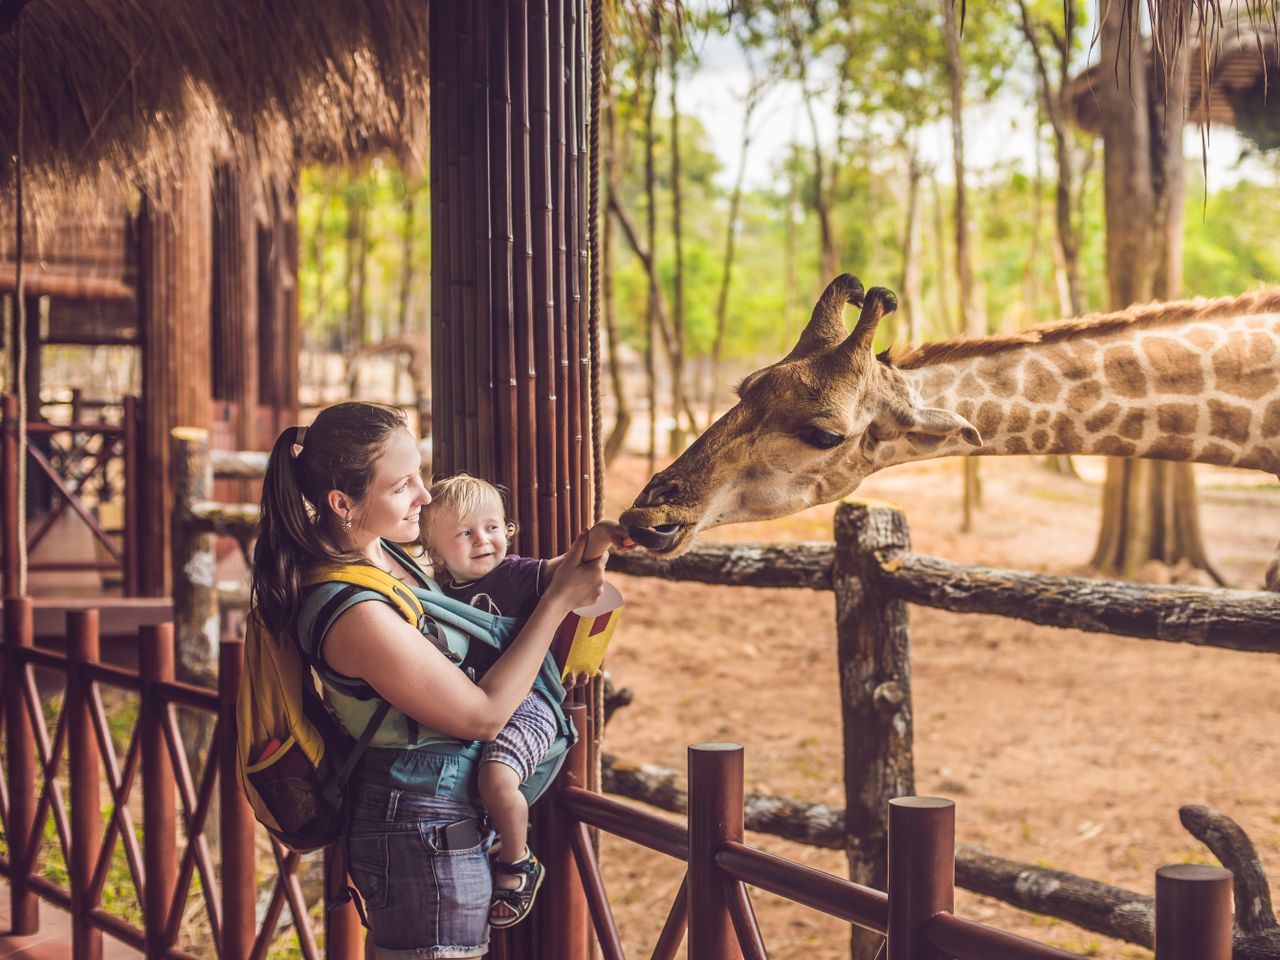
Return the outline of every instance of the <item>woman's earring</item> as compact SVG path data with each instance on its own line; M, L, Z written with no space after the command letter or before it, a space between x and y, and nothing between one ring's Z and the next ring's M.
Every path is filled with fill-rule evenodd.
M351 528L352 524L352 520L350 516L344 516L341 522L341 525L344 532L349 532Z

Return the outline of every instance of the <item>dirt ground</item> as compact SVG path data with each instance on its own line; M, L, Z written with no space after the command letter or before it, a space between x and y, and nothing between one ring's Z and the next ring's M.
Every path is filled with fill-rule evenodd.
M1180 804L1209 804L1236 819L1252 838L1280 895L1280 663L1275 657L1062 630L984 616L911 608L917 792L957 801L957 839L1010 859L1056 868L1153 895L1155 868L1168 863L1215 861L1177 821ZM686 744L730 739L745 745L748 787L809 801L842 802L839 696L836 675L833 596L828 592L717 587L614 575L628 606L607 663L617 683L634 689L634 704L618 713L607 730L606 749L622 757L684 769ZM960 533L961 461L938 461L894 469L864 482L858 496L897 503L908 515L914 549L952 560L1058 573L1079 573L1098 533L1100 463L1083 461L1084 480L1052 474L1030 458L983 462L985 502L972 533ZM1234 586L1257 588L1280 533L1280 489L1259 474L1207 469L1200 474L1203 531L1213 561ZM608 837L603 842L604 875L628 955L645 956L654 944L683 871L678 864ZM847 958L848 925L755 890L753 899L771 957ZM956 913L1085 955L1108 958L1150 957L1149 951L958 890ZM713 530L718 539L775 541L831 539L832 506L779 521ZM608 475L609 508L616 517L648 478L644 458L622 458ZM834 874L845 875L844 855L749 834L751 844Z

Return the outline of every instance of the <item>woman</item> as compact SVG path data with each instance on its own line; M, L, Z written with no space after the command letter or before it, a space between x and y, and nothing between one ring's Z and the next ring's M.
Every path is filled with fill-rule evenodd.
M416 588L429 586L424 572L396 544L418 541L420 510L431 500L420 476L421 457L401 410L353 401L324 409L309 428L287 428L273 446L263 487L260 531L253 558L253 601L266 627L276 634L310 632L298 639L317 664L327 692L344 691L353 706L383 699L392 706L350 783L348 852L351 875L367 908L374 953L383 960L481 957L488 951L488 916L492 886L478 807L469 788L465 744L493 739L529 691L542 666L556 627L573 608L596 601L602 591L604 558L582 564L583 540L576 541L523 629L477 683L385 602L351 602L318 618L312 590L302 585L308 572L323 565L364 561ZM355 737L363 726L337 709L338 718ZM326 624L315 631L296 631L299 621Z

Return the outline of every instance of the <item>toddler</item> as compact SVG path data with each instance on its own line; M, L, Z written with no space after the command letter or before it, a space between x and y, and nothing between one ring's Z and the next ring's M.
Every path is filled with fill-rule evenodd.
M436 482L430 489L431 502L424 508L422 528L424 541L440 586L449 595L493 614L520 619L527 618L564 557L542 560L507 554L509 543L517 528L505 515L503 494L496 486L464 473ZM521 703L495 739L484 747L477 780L480 797L501 840L497 855L494 897L489 914L492 927L510 927L527 917L546 871L527 848L528 806L518 788L541 762L558 732L552 705L536 690ZM602 520L589 530L583 559L593 559L611 547L626 549L634 546L619 523Z

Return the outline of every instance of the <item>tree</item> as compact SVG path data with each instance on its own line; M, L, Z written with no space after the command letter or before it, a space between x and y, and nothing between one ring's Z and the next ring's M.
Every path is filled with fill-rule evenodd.
M1173 298L1181 293L1185 187L1182 131L1186 118L1186 81L1191 0L1181 0L1178 16L1163 19L1152 48L1154 67L1149 70L1139 31L1138 4L1125 11L1119 3L1108 7L1101 26L1102 61L1115 67L1099 71L1104 155L1108 293L1112 310L1157 298ZM1186 561L1222 582L1207 560L1200 529L1191 464L1109 459L1104 487L1102 525L1091 564L1102 572L1131 578L1150 559L1170 564Z

